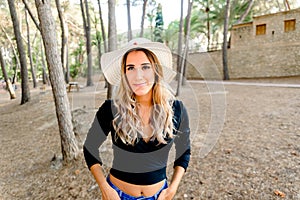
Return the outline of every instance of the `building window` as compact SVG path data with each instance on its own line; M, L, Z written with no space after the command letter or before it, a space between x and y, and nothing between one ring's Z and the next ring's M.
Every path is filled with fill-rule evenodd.
M284 28L285 32L294 31L296 27L295 28L296 24L296 20L294 19L290 20L285 20L284 23Z
M266 24L260 24L262 25L257 25L256 28L256 35L265 35L266 33Z

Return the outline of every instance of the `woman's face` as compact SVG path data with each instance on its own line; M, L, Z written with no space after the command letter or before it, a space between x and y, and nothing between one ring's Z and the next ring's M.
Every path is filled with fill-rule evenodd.
M130 87L136 96L143 96L149 94L152 90L155 80L155 73L153 67L145 53L142 51L133 51L128 54L126 61L125 72L125 73Z

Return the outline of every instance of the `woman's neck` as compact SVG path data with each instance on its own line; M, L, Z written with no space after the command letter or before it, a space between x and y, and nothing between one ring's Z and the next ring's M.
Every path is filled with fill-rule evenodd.
M152 91L147 94L142 96L136 96L136 100L139 105L143 107L148 107L152 106Z

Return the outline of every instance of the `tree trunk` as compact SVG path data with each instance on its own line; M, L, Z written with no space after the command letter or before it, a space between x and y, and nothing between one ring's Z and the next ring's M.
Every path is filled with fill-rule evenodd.
M117 49L117 34L116 25L115 8L115 4L116 4L115 0L108 0L108 28L109 26L108 33L108 52L113 51ZM113 95L114 86L108 83L107 99L111 99Z
M189 39L190 31L191 13L193 4L193 0L189 0L188 5L188 10L186 20L186 29L185 42L185 46L184 50L182 54L183 54L181 62L180 73L179 79L178 82L176 96L179 96L181 91L181 87L183 80L183 76L185 73L186 60L188 52L189 46Z
M91 29L90 20L88 3L87 0L85 0L85 12L84 9L83 0L80 0L80 2L82 13L84 29L85 33L86 40L86 44L87 62L87 86L91 86L93 85L92 76L92 61L91 44L91 33L90 35Z
M97 46L98 52L97 50L98 56L98 62L99 68L101 71L101 54L102 56L101 47L101 34L97 29L96 34L97 42Z
M4 81L5 79L7 89L10 95L10 99L16 99L16 95L11 83L10 79L8 77L5 66L5 62L3 58L2 52L2 48L0 45L0 63L2 71L3 77L4 75Z
M61 31L61 55L62 67L65 77L66 84L67 83L69 83L69 71L68 67L70 67L66 64L68 64L68 55L67 51L68 47L68 28L66 23L65 22L64 16L62 11L61 6L60 0L55 0L56 5L60 21Z
M290 8L290 5L288 0L284 0L284 4L287 11L288 10L289 12Z
M254 3L254 0L249 0L248 6L246 10L237 22L237 24L242 23L247 16L251 10Z
M144 33L144 22L146 13L147 1L149 0L143 0L143 8L142 13L141 24L140 37L143 37Z
M30 9L30 7L27 3L26 0L22 0L25 6L25 8L28 12L31 18L36 26L37 29L40 30L40 28L39 24L33 15Z
M60 134L61 139L61 143L62 153L64 164L68 163L76 158L79 152L76 139L73 130L72 120L67 93L65 85L63 72L61 66L61 60L58 51L57 38L54 19L52 15L51 10L50 0L35 0L35 2L40 22L41 22L41 31L43 39L50 78L54 99Z
M88 1L86 0L85 0L86 10L87 25L87 47L88 65L87 82L87 86L91 86L95 85L93 83L92 77L93 73L92 58L92 53L91 48L92 50L91 37L91 27L89 11Z
M189 49L190 30L191 24L191 17L193 5L193 0L189 0L188 9L186 20L186 28L185 45L185 49L183 63L184 61L183 67L182 65L183 70L182 75L183 73L182 85L186 85L186 72L187 60Z
M18 81L16 80L17 74L17 69L20 69L20 62L15 48L13 43L5 30L1 24L0 25L2 30L6 37L9 42L13 52L13 54L16 60L16 65L14 69L14 73L12 82L13 84Z
M21 85L22 91L21 104L25 104L25 103L30 101L30 92L28 84L28 74L27 67L26 56L22 40L19 23L15 7L14 0L8 0L8 3L10 11L12 22L13 22L14 32L16 38L18 51L19 53L19 57L21 69Z
M228 58L227 54L228 44L227 40L228 30L230 15L230 0L226 0L226 6L224 25L223 43L223 79L225 80L229 80L228 64Z
M131 8L130 0L126 0L127 4L126 2L127 6L127 16L128 30L128 41L132 40L132 35L131 20L131 15L130 6Z
M41 59L42 68L43 84L45 84L49 85L50 83L49 76L48 76L46 68L47 68L46 65L44 49L43 43L41 41L40 45Z
M181 69L181 62L182 56L181 58L182 50L182 45L183 29L183 0L181 0L181 4L180 17L179 29L178 42L177 59L177 78L176 76L177 81L179 81L181 74L180 75Z
M208 53L210 50L210 39L211 41L210 35L210 31L211 33L210 28L210 19L209 15L210 9L209 7L210 3L209 5L209 0L207 0L206 12L207 14L207 43L208 41L207 48Z
M99 13L101 28L102 35L104 48L104 52L107 52L107 48L106 37L105 29L102 16L102 11L101 7L100 0L98 0Z
M28 55L30 63L30 67L32 78L33 84L33 88L36 88L37 87L37 83L36 76L33 63L32 53L31 48L30 33L30 29L28 21L28 19L27 14L28 16L26 9L25 12L25 17L27 32L27 37L28 45L27 43L28 51Z

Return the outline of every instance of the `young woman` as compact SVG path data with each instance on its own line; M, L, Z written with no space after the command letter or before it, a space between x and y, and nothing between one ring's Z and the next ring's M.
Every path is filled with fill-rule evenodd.
M84 153L86 162L102 193L102 198L106 200L128 199L163 200L168 200L174 197L180 182L188 166L190 155L190 132L187 112L181 101L176 100L168 88L167 82L171 81L175 74L172 69L172 55L168 47L161 43L151 42L145 39L139 38L133 40L123 49L104 54L101 59L102 70L107 80L112 84L118 86L118 92L113 100L106 100L97 111L94 121L88 133L84 146ZM99 156L99 147L111 133L113 153L113 163L109 175L105 177L102 167L102 161ZM174 143L176 151L172 177L168 184L166 172L169 152Z

